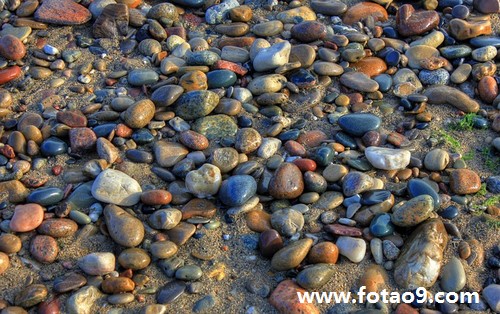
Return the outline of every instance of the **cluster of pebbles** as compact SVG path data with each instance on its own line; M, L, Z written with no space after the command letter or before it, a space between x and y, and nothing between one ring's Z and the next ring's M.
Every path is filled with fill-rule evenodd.
M497 229L489 230L492 244L487 252L473 234L453 223L460 216L472 217L470 202L476 198L493 200L477 210L498 226L500 182L498 153L500 149L500 101L496 63L500 39L493 31L492 19L500 10L499 0L430 0L398 2L387 0L353 3L336 0L224 2L192 0L150 1L134 0L1 0L0 77L0 277L10 278L0 293L0 313L128 313L131 305L142 313L193 312L223 312L230 301L215 291L229 273L236 279L238 270L227 269L222 257L243 258L222 242L238 238L253 254L246 261L265 260L269 272L255 275L274 277L274 287L248 284L246 292L265 299L280 313L320 313L316 304L300 304L295 292L320 290L334 280L337 264L350 264L368 292L380 291L390 282L403 292L420 287L446 292L475 291L481 294L480 302L465 304L394 304L358 305L358 313L419 313L500 312L500 236ZM421 144L425 135L444 119L459 121L471 116L474 130L489 132L483 144L494 169L485 177L468 168L462 154L428 137L427 144ZM108 251L81 250L68 256L64 248L89 239L107 244ZM41 269L47 265L58 265L58 272L20 280L15 273L21 268ZM465 270L481 269L488 279L479 286L469 283ZM211 246L186 252L186 247L205 238L214 239ZM193 308L177 308L181 298L194 298ZM147 271L157 267L164 275L152 281ZM265 310L252 305L239 312L258 313ZM439 106L452 117L434 117ZM343 313L333 306L320 308L327 313Z

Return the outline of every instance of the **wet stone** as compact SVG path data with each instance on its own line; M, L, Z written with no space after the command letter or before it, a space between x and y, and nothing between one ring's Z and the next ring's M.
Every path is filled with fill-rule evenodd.
M175 280L168 283L162 288L160 290L157 295L156 299L158 303L163 304L168 304L173 302L178 299L181 295L183 295L187 287L185 283L182 281Z

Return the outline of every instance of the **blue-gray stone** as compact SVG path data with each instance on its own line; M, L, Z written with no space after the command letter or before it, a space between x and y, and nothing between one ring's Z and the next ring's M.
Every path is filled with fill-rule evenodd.
M441 69L433 70L434 71L424 69L420 71L419 76L419 78L422 84L427 85L446 85L449 83L450 75L448 71L444 69L440 68Z
M379 214L373 218L370 224L369 228L371 233L376 237L382 237L390 235L394 232L394 226L391 221L391 217L390 214L384 213L380 214Z
M438 6L442 8L447 7L453 7L457 5L461 5L463 4L463 0L439 0L438 2Z
M219 192L219 198L225 205L233 207L236 206L240 206L244 204L251 198L254 196L257 190L257 184L255 180L252 176L248 175L236 175L230 177L222 182Z
M154 71L150 69L135 69L128 73L128 83L134 86L150 85L156 83L159 79L159 74Z
M334 151L329 147L322 147L318 149L314 155L314 159L319 166L325 167L333 161L334 155Z
M239 6L239 2L236 0L227 0L217 5L212 6L206 10L205 15L205 19L208 24L218 24L222 22L226 17L229 10L231 9Z
M108 123L106 124L98 125L92 129L96 135L96 137L108 137L111 133L116 128L117 124L112 123Z
M351 114L347 114L343 116L338 119L338 125L346 132L351 135L359 137L364 135L367 131L375 130L379 128L381 123L381 119L377 116L373 114L369 113L353 113Z
M146 151L135 149L130 149L125 152L126 157L131 161L137 163L148 163L148 164L152 163L154 159L152 153Z
M215 70L207 73L208 88L210 89L217 88L233 86L237 79L237 78L235 73L229 70Z
M470 44L476 47L482 47L491 45L497 48L500 48L500 37L496 36L480 36L478 37L473 38L470 40Z
M243 245L246 249L251 251L254 250L258 249L259 238L258 234L252 233L254 234L249 234L240 236L240 239Z
M210 294L197 301L194 305L192 309L194 313L204 313L208 311L213 308L216 304L216 298L214 295Z
M68 148L67 144L63 141L55 137L49 137L49 138L42 142L41 146L40 147L41 153L45 156L54 156L66 153Z
M360 203L361 199L361 196L358 194L356 194L350 197L345 198L343 202L344 207L347 207L353 204Z
M437 192L426 182L424 180L418 179L412 179L408 182L407 187L408 193L411 198L418 197L416 196L423 195L428 195L432 197L434 202L434 207L437 208L439 207L441 201L439 196Z
M92 196L91 189L94 181L90 181L85 183L78 186L70 195L67 199L66 202L71 205L71 209L76 209L87 208L98 201Z
M168 304L173 302L181 296L185 291L187 287L185 283L183 281L175 280L166 284L158 293L157 298L157 302L160 304Z
M500 193L500 176L491 176L486 179L487 190L490 191L492 193L496 193L496 194Z
M334 136L335 140L344 146L348 147L352 149L356 149L357 148L357 144L354 138L353 138L349 135L343 132L337 132Z
M455 59L469 56L472 52L472 48L466 45L454 45L452 46L446 46L439 49L441 53L441 55L447 59Z
M379 90L382 92L387 92L391 87L393 82L391 76L387 74L381 74L373 78L379 85Z
M42 206L48 206L56 204L62 200L64 195L63 191L56 187L42 187L44 188L39 188L32 191L27 197L27 203L34 203L38 204Z
M199 279L202 275L202 271L200 267L196 265L186 265L177 269L175 273L175 278L186 281L191 281Z
M383 190L382 189L378 190L372 190L364 192L361 195L361 204L369 206L381 203L387 200L391 197L391 192L387 190Z
M440 216L446 219L450 219L450 220L455 218L458 216L459 212L458 208L455 206L451 205L439 212L438 213Z
M202 7L205 1L203 0L172 0L171 2L178 5L187 7L196 8Z
M148 129L146 129L142 128L144 129L139 129L135 131L132 135L132 138L137 144L142 145L147 144L153 142L154 138L154 137Z
M188 65L197 66L211 66L220 59L220 57L217 53L210 51L207 50L203 51L196 51L188 54L187 59L186 61Z

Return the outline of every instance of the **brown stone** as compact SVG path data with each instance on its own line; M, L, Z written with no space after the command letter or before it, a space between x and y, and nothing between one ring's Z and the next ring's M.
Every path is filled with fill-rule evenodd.
M325 241L317 244L313 246L309 252L307 257L308 261L312 264L325 263L330 264L334 264L338 261L339 252L338 248L334 243Z
M479 176L474 171L467 169L457 169L451 172L450 179L450 187L452 191L457 194L471 194L475 193L479 191L481 187L481 181Z
M256 232L263 232L267 230L272 229L271 222L271 215L268 213L262 210L250 210L246 215L246 222L249 229Z
M387 70L387 66L384 60L381 59L377 57L365 57L359 61L350 65L350 67L355 69L356 71L364 73L370 77L373 77L383 73Z
M359 286L365 286L367 292L373 292L378 293L383 289L388 277L385 269L378 265L370 265L366 270L360 279Z
M269 184L269 194L273 197L277 199L292 199L296 198L300 196L304 190L304 183L301 171L297 166L291 163L283 163L275 172Z
M401 35L406 37L423 34L429 31L438 26L439 22L439 16L437 12L432 10L426 11L415 11L414 7L410 4L403 4L399 9L396 15L396 23L398 31Z
M8 255L2 252L0 252L0 275L2 275L8 268L10 264L9 258Z
M20 238L15 235L6 233L7 234L0 235L0 252L5 252L3 253L10 254L16 253L21 250L22 244Z
M110 294L114 294L128 292L133 291L135 287L135 283L130 278L122 277L109 277L103 281L101 287L103 292Z
M208 148L209 144L209 142L207 138L203 135L199 133L195 132L191 130L187 130L180 133L179 137L179 141L184 145L189 148L195 150L204 150Z
M485 14L492 14L499 13L500 11L500 1L498 0L474 0L473 3L474 8L479 12Z
M179 81L179 85L183 87L184 88L186 92L196 90L207 90L208 88L207 77L205 73L201 71L197 70L193 71L191 71L186 73L182 75Z
M297 138L297 142L307 147L316 147L320 145L325 141L328 140L328 136L322 131L318 130L312 130L306 132L302 134Z
M241 6L236 7L229 10L229 18L234 22L247 22L251 20L253 15L253 11L252 10L249 6L245 5L241 5Z
M7 83L11 81L20 77L22 73L22 71L20 67L16 65L0 70L0 85L3 84Z
M59 252L59 249L56 241L53 237L44 235L37 235L32 239L30 247L30 252L33 257L39 262L47 264L53 263L56 259Z
M211 201L203 199L195 199L191 200L181 208L182 216L182 221L193 217L197 217L212 218L215 214L217 209Z
M454 18L449 23L450 33L455 39L460 40L465 40L480 36L481 35L489 35L492 33L492 29L490 20L476 21L467 21L460 19Z
M362 230L358 228L354 227L347 226L339 224L329 224L324 227L325 231L338 236L349 236L358 237L362 236Z
M83 24L90 20L92 16L89 10L77 3L71 0L44 0L41 5L36 11L34 16L36 21L58 25L78 25Z
M419 313L418 310L413 308L409 305L404 303L402 303L398 305L396 309L395 314L417 314Z
M44 235L48 235L55 238L72 236L78 229L78 225L73 220L65 218L51 218L43 221L41 225L36 229L39 233Z
M296 39L302 42L308 43L313 41L318 40L324 39L327 33L325 25L319 22L315 21L303 21L297 24L292 27L291 32L292 38Z
M93 130L89 128L84 127L80 128L74 128L69 131L69 135L71 148L72 152L79 153L92 150L95 148L97 137Z
M288 140L284 145L285 150L293 156L299 156L303 157L305 156L307 152L304 146L296 141L292 140Z
M6 35L0 38L0 55L5 58L9 60L14 60L16 61L22 59L26 54L26 49L24 45L21 40L16 37L12 35Z
M490 76L485 76L479 81L478 86L478 90L480 98L486 103L491 103L494 101L498 94L498 85L494 77Z
M297 297L297 292L303 293L307 291L302 288L295 283L290 279L286 279L278 284L278 285L272 293L269 299L269 303L276 308L279 313L284 314L319 314L320 312L316 306L312 303L300 303Z
M196 231L196 229L195 225L188 223L184 222L180 222L177 226L171 229L166 232L170 240L171 241L175 243L176 245L180 246L186 243Z
M172 197L171 193L165 190L148 190L150 191L146 191L141 194L141 202L142 202L147 205L166 205L170 203L172 199Z
M362 2L348 8L344 15L343 20L345 24L351 25L368 17L368 16L372 16L374 18L375 22L379 21L384 22L388 20L388 16L387 12L384 7L378 4L369 2Z
M256 38L254 37L241 37L233 38L227 37L221 39L218 44L219 48L221 49L226 46L234 46L242 48L249 47L252 45Z
M95 38L115 38L126 35L128 31L129 17L129 12L128 8L125 4L121 4L108 4L96 20L92 28L93 32Z
M87 119L85 115L80 111L79 110L75 110L73 111L61 111L57 112L56 119L60 122L65 124L71 127L77 128L78 127L86 127L87 123Z
M283 247L283 241L281 237L277 231L273 229L268 229L260 234L259 239L259 249L263 257L270 258Z

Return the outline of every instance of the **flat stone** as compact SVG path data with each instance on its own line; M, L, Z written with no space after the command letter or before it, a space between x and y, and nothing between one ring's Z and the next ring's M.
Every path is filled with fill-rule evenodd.
M45 235L36 235L32 240L30 244L30 253L34 259L41 263L48 264L53 263L56 259L59 252L59 248L56 241L53 237Z
M54 291L58 293L62 293L69 292L73 290L75 290L83 286L87 283L87 279L83 276L79 274L72 272L63 275L63 276L59 277L54 280Z
M440 286L444 291L449 292L457 292L463 289L466 283L466 276L461 260L453 256L448 263L444 266L441 272Z
M78 261L78 265L86 274L96 276L101 276L107 274L111 272L115 269L115 257L113 253L105 252L94 252L96 253L91 253L83 257Z
M387 12L384 7L378 4L369 2L362 2L349 7L345 13L343 18L343 22L348 25L351 25L357 22L367 18L368 16L372 16L375 21L384 22L388 20L388 16Z
M119 244L126 247L133 247L139 245L142 241L144 237L144 228L141 221L116 205L107 205L104 209L103 213L109 234L114 241Z
M295 23L295 19L298 18L304 21L312 21L316 20L316 15L313 10L306 6L302 6L295 8L284 11L277 14L276 18L285 24L290 23Z
M375 81L365 74L361 72L345 72L340 78L340 82L345 86L354 90L362 92L376 92L379 88L379 84Z
M343 178L342 183L343 191L344 195L348 197L357 194L361 193L368 190L372 188L374 183L372 177L364 173L355 171L351 171Z
M156 162L161 166L167 168L173 166L183 159L189 152L184 146L178 143L172 142L160 141L156 141L153 148Z
M432 197L434 202L434 207L439 208L439 206L441 202L441 200L437 192L427 182L421 179L412 179L408 181L407 188L409 196L413 198L422 195L428 195Z
M282 271L292 269L296 267L304 260L308 253L313 243L312 239L306 238L291 243L274 254L271 263L272 268L278 271Z
M80 289L69 297L66 302L66 309L68 313L75 314L91 314L93 306L102 295L98 288L94 286L87 286Z
M140 201L140 197L142 190L138 182L126 174L120 171L111 169L106 169L98 175L92 186L92 194L94 198L105 203L109 203L121 206L131 206L136 204Z
M209 164L203 164L199 169L188 172L185 180L187 189L198 198L205 198L210 197L216 194L221 186L222 179L221 174L219 168L213 165Z
M223 114L218 115L212 115L200 118L195 121L193 125L193 130L205 136L210 140L225 138L230 138L235 136L237 132L238 127L233 118Z
M454 107L467 113L476 113L479 109L479 104L475 100L471 98L466 94L457 89L450 86L432 86L425 91L424 95L428 97L428 102L431 104L448 104L454 106Z
M378 147L372 147L368 147L365 151L365 155L368 160L372 166L378 169L389 170L394 170L403 169L407 167L410 162L411 153L407 150L401 149L394 149Z
M341 255L347 257L351 262L358 263L362 261L365 255L366 251L366 243L363 239L350 237L346 236L340 236L335 244L338 248Z
M441 171L445 169L449 162L450 158L448 152L442 149L434 149L429 152L426 155L424 159L424 165L428 170L435 171Z
M88 22L92 16L89 10L77 3L71 0L44 0L35 12L34 16L35 20L46 23L58 25L79 25Z
M401 35L406 37L423 34L429 31L438 26L439 20L439 16L437 12L432 10L427 11L415 11L414 7L410 4L405 4L400 7L396 15L396 23L398 31Z
M310 5L313 10L317 13L333 16L339 16L346 12L348 7L346 4L340 1L336 0L313 0Z
M453 37L458 40L465 40L477 37L483 35L489 35L492 33L492 29L490 20L476 21L467 21L460 19L455 18L449 22L450 34Z
M292 37L302 42L308 43L316 40L320 40L324 38L327 33L326 28L323 24L316 21L304 21L297 24L292 27L291 32Z
M182 212L177 209L171 208L156 210L153 214L149 216L148 221L152 228L160 230L168 230L173 228L178 225L182 218Z
M429 218L434 210L434 201L432 197L428 195L421 195L413 198L406 202L402 202L395 205L392 209L393 213L391 217L391 221L397 226L404 227L411 227L415 226Z
M146 268L151 263L151 259L145 250L138 248L130 248L121 252L118 258L118 262L123 268L127 269L138 270Z
M496 312L500 312L500 285L496 284L490 284L483 290L482 295L492 310Z
M302 214L298 211L291 208L286 209L278 210L274 212L271 216L271 224L273 228L278 231L281 235L286 236L291 236L301 231L304 225L304 218Z
M156 299L158 303L163 304L168 304L173 302L179 298L185 291L187 287L185 283L179 280L175 280L168 283L163 287L160 290L157 295Z
M422 69L421 63L422 61L434 58L439 56L439 50L433 47L424 45L420 45L416 46L413 46L406 50L405 54L408 59L408 66L414 69Z
M484 0L474 0L473 3L474 8L481 13L486 14L494 14L499 12L500 10L500 1L496 0L490 0L492 1Z
M48 206L56 204L62 200L64 195L62 190L58 188L54 187L42 187L44 188L39 188L32 191L27 197L26 201L30 203L35 203L44 206Z
M297 293L304 293L307 291L303 289L293 281L288 279L279 283L272 293L269 299L269 303L280 313L298 313L319 314L320 312L318 308L312 303L306 303L308 302L300 303L297 297Z
M38 304L46 299L48 295L48 290L46 286L42 284L32 284L22 289L19 293L17 293L15 297L14 304L18 306L28 308Z
M436 281L439 275L445 247L448 241L448 236L443 223L438 219L430 219L415 229L405 243L395 264L394 277L397 284L406 289L414 289L418 287L431 287Z
M234 175L223 181L219 191L219 197L224 204L231 207L244 205L248 200L254 196L257 190L257 184L255 180L252 176L248 175Z
M333 276L335 272L331 266L327 264L316 264L306 268L299 273L296 278L299 285L304 288L308 290L313 290L322 288L326 283L328 283Z
M219 103L219 97L214 92L202 90L188 92L180 96L175 105L175 111L178 116L186 120L192 120L206 116L212 112Z
M125 124L131 128L137 128L137 129L145 127L153 118L155 113L155 105L150 99L144 99L136 102L132 105L125 111L121 114L121 118L124 120Z
M350 64L349 68L350 67L354 69L358 72L361 72L372 78L383 73L387 70L387 65L385 61L380 58L376 57L365 57L357 62Z
M184 90L181 86L173 85L167 85L161 87L157 89L152 93L150 98L156 106L163 107L171 106L182 94Z
M56 238L72 236L78 229L77 223L70 219L64 218L50 218L44 220L41 225L37 229L38 233L51 236Z
M268 48L264 48L260 49L256 55L253 60L253 64L255 71L260 72L264 72L270 70L276 69L278 67L283 65L288 62L289 57L291 49L291 45L288 41L284 41L275 44Z
M450 187L453 193L464 195L467 194L471 194L475 193L479 191L481 187L481 182L480 178L477 173L471 170L467 169L456 169L451 172L450 177Z

